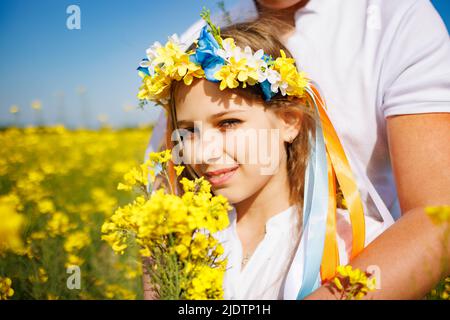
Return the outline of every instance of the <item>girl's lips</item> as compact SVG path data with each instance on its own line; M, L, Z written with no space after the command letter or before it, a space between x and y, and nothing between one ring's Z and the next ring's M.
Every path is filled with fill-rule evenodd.
M210 182L212 186L216 187L221 185L228 181L235 173L239 167L239 166L236 167L221 174L217 175L206 174L206 179Z

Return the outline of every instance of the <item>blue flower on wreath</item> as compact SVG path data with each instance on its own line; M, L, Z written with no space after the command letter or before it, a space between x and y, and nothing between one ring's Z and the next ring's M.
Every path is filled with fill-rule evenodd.
M203 71L204 70L206 79L213 82L219 82L213 75L225 64L225 60L219 56L218 57L217 50L221 49L217 41L212 34L208 31L207 26L204 26L201 31L200 35L198 39L197 48L194 54L190 56L190 60L195 63L202 66Z

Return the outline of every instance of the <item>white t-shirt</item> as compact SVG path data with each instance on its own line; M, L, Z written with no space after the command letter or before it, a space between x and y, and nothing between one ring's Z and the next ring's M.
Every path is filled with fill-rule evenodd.
M308 4L296 12L296 31L285 44L296 59L298 64L319 86L327 104L329 116L340 138L356 178L366 214L385 223L386 228L401 214L390 159L386 131L386 117L394 115L439 112L450 112L450 46L449 35L441 18L429 0L310 0ZM240 4L230 11L233 22L239 22L256 19L257 13L253 0L241 0ZM146 153L157 149L161 143L166 123L162 112ZM204 23L199 21L182 35L181 40L188 45L196 39Z
M301 287L305 260L306 237L302 237L298 247L295 240L299 237L298 222L299 215L297 206L293 205L287 209L271 217L266 223L266 234L249 259L244 268L241 269L242 258L242 245L237 232L236 212L234 208L229 214L230 223L227 228L213 235L224 245L224 257L228 258L226 271L223 284L225 300L281 300L295 300ZM340 264L344 265L348 263L352 248L352 231L348 211L343 209L337 209L336 225ZM384 230L383 223L367 216L366 221L367 230L366 237L366 244L370 243Z

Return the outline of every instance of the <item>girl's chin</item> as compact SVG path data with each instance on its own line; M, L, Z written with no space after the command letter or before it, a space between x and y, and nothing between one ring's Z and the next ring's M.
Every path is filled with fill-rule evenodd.
M245 194L241 193L243 192L237 189L239 188L233 188L232 186L228 186L216 190L212 189L213 190L215 195L221 195L227 199L230 205L234 205L241 202L247 198Z
M280 1L268 0L258 0L257 2L264 7L268 9L276 10L280 10L288 8L293 6L301 1L301 0Z

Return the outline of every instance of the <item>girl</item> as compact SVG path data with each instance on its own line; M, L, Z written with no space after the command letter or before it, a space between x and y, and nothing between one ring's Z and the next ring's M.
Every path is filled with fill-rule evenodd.
M316 88L296 67L290 54L272 32L282 26L279 22L263 20L230 26L219 32L206 16L208 27L203 29L197 42L183 54L173 38L164 48L159 45L148 52L149 58L138 68L145 74L139 97L165 105L168 115L167 146L180 149L180 159L187 167L188 178L203 176L212 184L212 192L226 196L235 209L230 214L230 226L216 235L224 244L229 263L224 282L225 299L303 299L323 282L333 277L337 265L346 263L388 226L364 215L362 203L348 162ZM267 160L257 157L267 150L270 168L267 170Z

